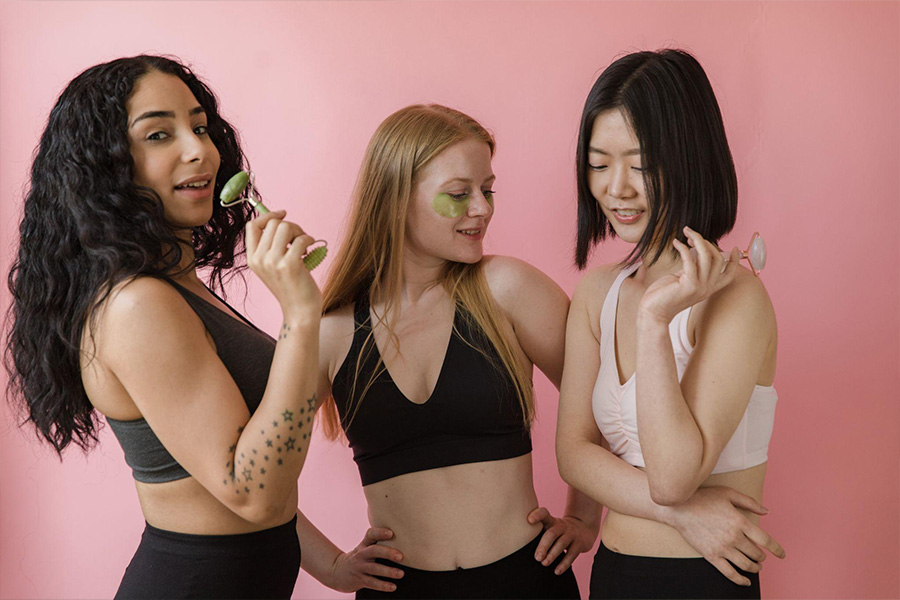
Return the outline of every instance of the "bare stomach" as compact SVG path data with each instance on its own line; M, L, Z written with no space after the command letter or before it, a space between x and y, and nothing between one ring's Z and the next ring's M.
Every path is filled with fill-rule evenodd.
M372 526L390 528L395 536L384 544L397 549L404 555L403 564L418 569L440 571L481 566L498 560L518 550L539 534L541 526L528 524L527 515L539 505L533 488L531 454L511 459L459 465L407 474L365 486L364 490L368 503L369 519Z
M245 520L229 509L217 499L193 478L190 477L176 481L152 484L135 482L143 514L147 522L154 527L165 530L200 535L223 535L247 533L263 530L271 527L271 525L261 525ZM287 522L296 514L297 496L295 491L286 504L282 524Z
M700 557L699 553L691 547L674 528L658 522L626 515L609 510L603 522L601 536L603 544L608 548L619 553L643 556L666 557ZM766 463L740 471L711 475L700 487L727 486L761 501L764 479L766 471ZM741 511L753 522L758 524L760 518L752 513Z

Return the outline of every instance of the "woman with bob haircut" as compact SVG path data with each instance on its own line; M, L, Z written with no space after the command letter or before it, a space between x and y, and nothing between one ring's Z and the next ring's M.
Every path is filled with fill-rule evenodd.
M72 443L86 451L97 443L102 414L120 442L133 475L146 524L142 539L118 589L117 598L289 598L301 563L296 522L297 479L306 456L311 419L301 416L315 401L321 295L300 258L312 239L278 212L250 221L250 207L222 208L216 200L227 179L246 166L237 135L220 114L213 92L179 61L161 56L134 56L90 67L69 83L54 106L35 155L20 230L18 255L9 275L12 324L6 349L10 398L39 435L60 455ZM245 238L247 263L277 297L285 320L277 342L250 324L201 282L197 269L208 269L210 286L222 290L226 272L239 273Z
M608 237L617 237L635 246L622 262L590 269L578 284L568 317L565 365L558 423L557 454L562 477L571 485L609 508L591 577L591 598L760 598L759 573L765 550L783 558L783 548L758 526L767 455L777 397L773 386L778 338L773 308L761 280L739 265L740 251L735 249L726 257L715 244L734 226L737 206L736 176L719 108L706 74L693 56L680 50L632 53L615 61L598 78L585 102L577 148L578 230L575 263L584 270L591 248ZM709 536L707 530L719 526L724 535Z
M494 212L493 138L479 123L458 111L437 105L414 105L398 111L381 123L368 145L355 190L348 228L324 288L319 388L325 432L334 439L345 432L359 469L372 526L357 549L343 554L308 523L301 520L301 542L321 564L305 563L303 568L331 587L357 593L357 598L579 598L577 583L569 567L596 539L599 516L597 504L576 493L570 494L565 517L556 518L540 507L533 487L530 428L535 412L531 378L535 364L557 385L561 378L567 296L552 280L521 260L483 254L482 242ZM349 562L366 576L338 582L330 574L333 566Z

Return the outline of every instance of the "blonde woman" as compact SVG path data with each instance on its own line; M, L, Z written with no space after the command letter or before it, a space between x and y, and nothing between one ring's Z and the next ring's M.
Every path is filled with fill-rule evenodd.
M434 105L406 107L383 121L370 142L359 177L347 233L325 287L318 391L327 433L335 438L344 430L358 464L373 528L356 550L343 554L301 517L300 536L305 549L303 567L329 586L349 591L361 589L356 597L469 598L579 598L571 565L577 555L591 548L598 532L598 505L577 493L570 493L565 516L556 519L540 506L533 487L530 429L535 413L531 376L535 364L558 386L561 380L568 296L549 278L520 260L483 254L482 242L494 212L494 175L490 166L495 142L483 126L456 110Z

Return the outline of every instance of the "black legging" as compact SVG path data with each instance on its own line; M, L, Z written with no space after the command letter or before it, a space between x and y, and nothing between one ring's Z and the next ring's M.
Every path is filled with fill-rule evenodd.
M226 535L193 535L162 530L147 524L139 546L126 571L116 595L115 599L148 598L248 598L290 598L299 572L301 552L297 536L296 516L289 523L269 529L246 534Z
M711 564L703 558L664 558L627 555L612 551L601 543L594 559L590 583L590 599L706 599L710 598L725 599L760 599L759 573L749 573L735 567L738 572L750 580L752 586L746 587L735 584L725 577Z
M447 571L430 571L413 568L386 560L378 559L380 563L404 570L404 578L392 580L398 586L394 592L381 592L369 589L361 589L356 594L356 599L381 598L406 599L412 598L429 599L580 599L577 582L571 569L558 576L554 574L554 569L562 559L562 555L550 566L545 567L533 558L543 531L528 544L512 554L487 565L472 568Z

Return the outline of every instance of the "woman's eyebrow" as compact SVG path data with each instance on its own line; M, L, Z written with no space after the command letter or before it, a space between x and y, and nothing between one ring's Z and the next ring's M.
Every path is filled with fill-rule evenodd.
M591 146L588 150L588 153L596 153L608 156L611 154L602 149ZM640 148L634 148L628 150L623 153L623 156L631 156L640 155L641 153Z
M131 124L131 128L139 121L150 118L175 118L175 113L172 111L156 110L158 111L147 111L136 118ZM191 116L205 113L205 109L201 106L197 106L189 111L189 115Z
M456 177L445 181L440 185L444 186L455 182L468 183L473 183L473 180L469 178L460 177ZM492 182L496 179L496 175L492 175L486 179L485 179L484 183Z

